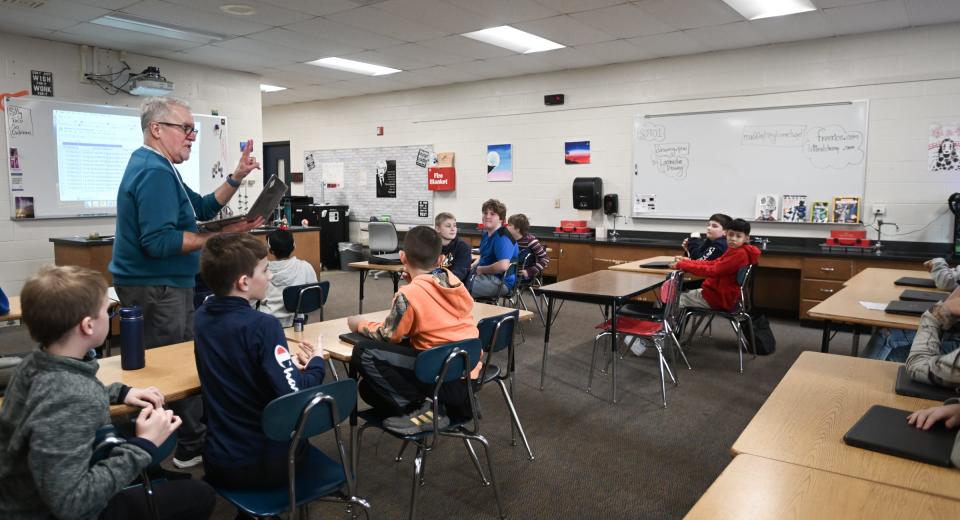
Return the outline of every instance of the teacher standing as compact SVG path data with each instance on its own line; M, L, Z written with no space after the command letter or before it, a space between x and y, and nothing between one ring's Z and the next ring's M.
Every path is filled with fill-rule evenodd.
M118 190L116 229L112 260L109 265L117 293L123 305L141 307L144 317L144 345L149 348L193 340L193 298L195 277L199 270L200 249L212 234L199 232L196 221L213 219L235 193L246 176L261 165L251 155L253 140L247 142L237 168L215 192L201 196L185 185L175 166L189 159L198 130L187 103L173 98L159 97L146 99L141 106L141 124L144 145L131 155ZM189 453L178 451L174 462L195 462L176 465L184 467L198 463L203 431L198 405L195 410L180 414L184 421L180 434L182 448L186 447ZM224 232L244 232L262 224L262 218L250 223L243 222L225 227Z

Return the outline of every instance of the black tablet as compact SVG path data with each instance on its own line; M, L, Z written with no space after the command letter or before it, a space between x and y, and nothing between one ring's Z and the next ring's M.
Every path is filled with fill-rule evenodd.
M933 280L928 278L906 277L901 277L894 282L895 285L903 286L907 286L927 288L937 288Z
M910 301L933 302L935 303L944 300L948 295L948 293L936 291L924 291L907 289L903 291L900 295L899 299L902 301Z
M925 431L909 425L906 418L912 412L878 405L874 405L864 415L843 437L844 442L849 445L894 456L945 467L952 467L950 457L957 431L947 429L941 421L930 429Z
M902 395L938 401L944 401L950 398L960 397L960 388L950 388L923 383L912 380L907 373L905 366L900 366L897 376L897 380L895 386L895 393Z
M665 262L659 261L657 262L651 262L639 265L640 267L653 269L668 269L670 265L670 262Z
M914 316L920 316L932 307L936 303L929 301L905 301L897 300L889 302L885 309L885 313Z
M339 335L339 339L351 345L355 345L361 341L368 339L367 337L359 333L347 333Z

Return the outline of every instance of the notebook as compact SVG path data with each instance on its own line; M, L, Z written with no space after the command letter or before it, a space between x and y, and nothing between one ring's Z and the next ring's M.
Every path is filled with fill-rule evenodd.
M903 291L900 295L899 299L902 301L910 301L933 302L935 303L944 300L949 294L944 292L922 291L909 289Z
M219 231L228 225L239 222L251 222L262 216L266 221L280 203L287 190L287 186L276 175L272 175L266 182L263 190L250 208L249 212L243 215L203 222L198 222L198 226L201 230L208 231Z
M928 278L906 277L901 277L894 282L895 285L903 286L907 286L929 288L937 288L933 280Z
M944 401L949 398L960 397L960 388L950 388L932 385L915 381L910 378L906 371L905 366L900 366L897 376L895 387L895 392L900 395L915 397L939 401Z
M920 316L932 307L936 303L929 301L906 301L896 300L888 303L888 304L884 312L893 314L913 316Z
M658 262L650 262L640 265L640 267L654 269L668 269L670 265L670 262L656 261Z
M359 333L350 333L341 334L339 337L340 340L351 345L355 345L361 341L369 338Z
M950 455L957 432L946 428L942 421L938 423L929 430L924 431L908 424L906 418L912 412L878 405L873 405L843 437L844 442L849 445L894 456L945 467L951 467Z

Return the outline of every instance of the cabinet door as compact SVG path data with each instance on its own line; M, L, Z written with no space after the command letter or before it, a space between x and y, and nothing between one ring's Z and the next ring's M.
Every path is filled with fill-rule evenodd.
M558 244L560 246L558 262L558 281L574 278L592 272L593 268L593 253L591 244L581 244L562 242Z

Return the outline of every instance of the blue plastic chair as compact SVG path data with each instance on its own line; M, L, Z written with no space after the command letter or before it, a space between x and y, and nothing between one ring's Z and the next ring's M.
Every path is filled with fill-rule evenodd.
M291 443L288 455L288 482L286 486L258 489L241 489L215 488L218 494L244 512L255 517L274 516L290 510L289 519L307 518L307 504L315 500L334 501L361 506L368 518L369 503L355 495L355 486L341 438L340 424L349 417L356 404L357 395L356 382L350 378L275 398L267 405L262 415L262 429L270 440ZM297 468L296 453L300 441L333 429L339 456L339 464L313 445L308 445L308 454ZM345 487L349 491L345 494L341 491Z
M141 482L126 488L143 487L146 501L151 515L151 520L159 520L159 515L156 503L153 483L165 480L166 479L156 479L152 481L149 476L149 470L156 467L173 452L177 444L177 433L172 433L162 445L158 447L150 464L141 471L140 476ZM108 457L113 448L127 441L118 435L112 424L98 429L95 435L94 446L90 464L91 466Z
M323 307L326 303L330 287L330 281L323 281L313 283L291 286L284 288L282 295L285 309L289 312L297 314L304 314L319 310L320 312L320 320L324 322Z
M516 434L518 430L528 453L529 460L534 460L534 456L519 418L512 398L513 394L513 377L515 365L514 344L514 331L518 323L519 311L514 311L506 315L484 318L478 322L479 335L483 350L487 354L479 381L481 390L487 383L495 382L500 389L509 410L512 424L511 429L511 445L517 445ZM503 365L496 365L492 364L493 354L505 350L507 358Z
M432 399L434 417L439 417L438 398L443 383L460 382L467 388L472 418L452 423L444 430L423 432L411 435L399 434L383 427L383 419L369 410L358 413L365 423L359 427L357 450L359 454L362 433L369 427L374 427L382 430L388 434L404 441L396 460L401 462L404 449L410 442L417 447L414 463L414 474L409 515L410 520L416 519L418 500L418 488L424 484L424 466L427 454L436 447L438 439L442 436L462 439L484 486L492 485L500 518L506 517L500 500L488 441L480 433L478 407L473 385L469 377L472 369L480 359L482 349L480 339L468 339L423 351L418 355L415 365L415 375L421 383L434 384ZM490 473L489 482L484 475L478 457L471 444L471 439L479 442L484 448Z

